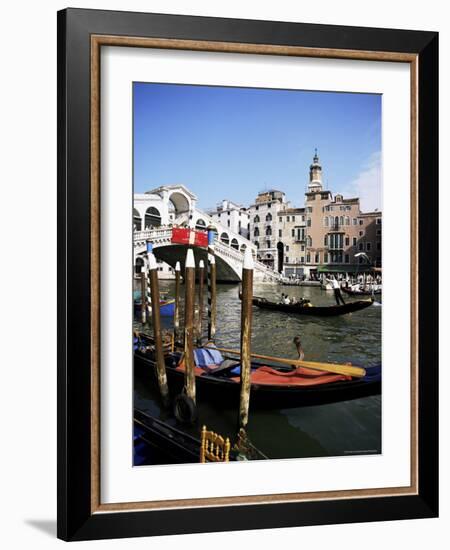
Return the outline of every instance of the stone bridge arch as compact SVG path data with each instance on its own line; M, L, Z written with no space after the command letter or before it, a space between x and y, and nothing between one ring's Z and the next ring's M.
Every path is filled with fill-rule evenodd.
M181 215L188 213L192 211L192 197L187 193L183 192L183 190L178 189L171 192L167 195L167 201L169 210L173 210L175 214L175 219Z

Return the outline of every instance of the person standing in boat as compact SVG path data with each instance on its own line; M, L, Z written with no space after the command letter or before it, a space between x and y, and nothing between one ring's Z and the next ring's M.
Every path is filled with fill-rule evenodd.
M333 289L336 302L337 305L345 305L345 302L342 295L339 283L335 277L331 277L333 278L328 281L331 283Z
M294 339L294 343L297 349L298 355L298 359L299 361L303 361L305 356L303 348L301 342L300 336L296 336Z

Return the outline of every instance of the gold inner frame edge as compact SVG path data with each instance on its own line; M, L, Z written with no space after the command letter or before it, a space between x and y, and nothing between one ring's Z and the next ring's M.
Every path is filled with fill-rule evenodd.
M91 406L91 513L172 509L294 502L367 498L413 495L418 495L418 249L418 55L409 53L271 45L243 43L133 37L108 35L91 35L90 78L90 111L91 125L90 129L91 225ZM100 494L100 309L100 193L101 189L100 162L100 51L102 46L134 47L231 53L364 60L410 63L410 121L411 213L410 217L411 233L411 322L411 432L410 467L411 485L406 487L374 488L350 490L239 496L113 503L101 503Z

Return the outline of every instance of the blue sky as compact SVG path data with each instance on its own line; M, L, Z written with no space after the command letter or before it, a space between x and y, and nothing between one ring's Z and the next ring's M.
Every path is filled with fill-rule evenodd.
M359 94L160 84L134 83L134 191L140 193L161 185L181 183L197 194L200 208L213 207L216 203L225 198L247 205L253 202L258 191L274 188L284 191L294 206L302 206L311 162L316 146L322 164L325 187L348 196L360 196L363 210L381 209L381 96L374 94Z

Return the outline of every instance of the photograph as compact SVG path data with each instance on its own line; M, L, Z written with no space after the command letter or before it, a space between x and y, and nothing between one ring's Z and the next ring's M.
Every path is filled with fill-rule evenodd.
M438 517L438 305L438 32L417 29L432 19L410 25L401 12L401 25L359 26L356 20L326 24L311 11L310 21L236 18L211 14L153 13L68 8L58 12L58 133L57 138L58 224L57 536L63 540L88 540L233 531L344 524L367 525L371 522Z
M198 85L133 81L132 86L133 187L130 193L133 256L131 269L133 320L132 332L133 366L133 466L257 460L274 460L382 454L382 385L383 239L396 237L382 234L383 192L382 94L341 92L308 90Z

